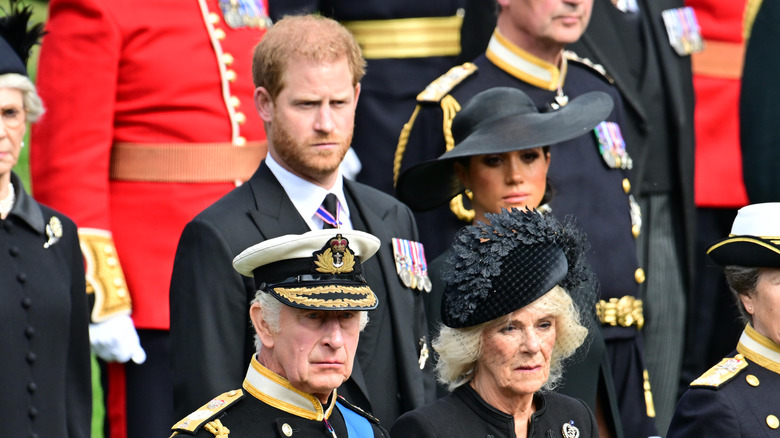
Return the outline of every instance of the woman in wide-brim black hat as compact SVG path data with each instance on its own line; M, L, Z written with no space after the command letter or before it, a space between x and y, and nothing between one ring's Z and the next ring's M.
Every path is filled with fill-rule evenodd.
M668 434L668 438L712 436L744 437L773 436L780 432L780 203L765 203L746 206L738 211L729 236L712 245L707 252L711 258L724 268L724 273L745 328L734 352L694 381L678 403Z

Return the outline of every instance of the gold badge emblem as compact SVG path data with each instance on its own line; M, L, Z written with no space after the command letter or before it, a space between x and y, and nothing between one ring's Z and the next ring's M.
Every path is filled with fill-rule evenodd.
M354 255L348 247L349 243L347 239L342 236L342 234L337 234L334 238L330 240L322 252L316 253L314 262L317 272L333 274L349 273L353 271L355 263Z

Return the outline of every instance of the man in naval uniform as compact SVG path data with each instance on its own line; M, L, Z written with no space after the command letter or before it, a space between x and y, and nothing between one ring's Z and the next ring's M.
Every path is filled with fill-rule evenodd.
M450 128L453 117L468 100L480 91L499 86L518 87L533 99L540 111L552 111L566 104L569 99L589 91L599 90L608 93L615 100L615 109L608 119L592 132L569 141L552 156L548 177L555 193L550 205L555 216L573 215L588 235L591 248L589 258L601 284L601 301L598 308L622 421L627 436L644 437L655 435L650 384L645 371L641 330L644 320L641 301L637 299L640 284L646 279L638 263L636 241L641 225L641 216L633 199L628 174L632 162L619 131L624 117L622 102L608 75L599 67L562 49L582 35L589 21L592 1L575 2L561 1L547 12L519 0L498 0L500 9L496 28L485 53L474 61L454 68L427 87L418 97L418 106L400 136L397 154L404 168L421 161L434 158L453 146ZM464 224L445 208L416 215L429 259L450 246L455 231ZM596 395L599 372L598 366L589 368L592 378L567 379L561 391L583 398L596 411ZM461 203L456 201L450 208L467 221L472 220Z
M326 229L313 231L300 235L287 235L267 240L246 249L233 260L233 267L244 276L253 277L257 291L249 309L249 315L255 334L256 354L252 357L241 389L235 389L218 396L173 426L174 435L190 435L221 438L257 436L270 437L386 437L387 433L374 418L337 395L337 388L351 375L360 333L368 321L368 311L376 308L379 303L363 277L362 263L372 257L380 247L379 239L362 231Z
M401 414L433 400L435 389L428 359L427 324L420 290L404 286L397 269L392 242L410 245L419 239L411 211L389 195L342 177L339 166L349 146L364 63L357 43L345 28L333 20L320 16L309 15L283 18L271 27L255 50L253 68L256 85L255 105L268 133L269 154L250 179L198 215L184 228L176 255L171 283L171 342L175 408L180 418L217 394L242 384L245 368L254 351L247 309L256 289L253 283L230 268L230 261L246 247L261 240L333 226L369 232L379 238L383 247L365 264L365 276L380 302L362 336L351 377L338 391L388 424Z

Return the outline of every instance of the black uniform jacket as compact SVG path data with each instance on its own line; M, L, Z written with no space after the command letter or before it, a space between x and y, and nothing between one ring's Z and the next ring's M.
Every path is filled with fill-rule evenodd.
M730 437L760 438L780 437L780 371L780 346L758 333L749 324L745 329L734 352L693 382L679 401L668 432L667 438Z
M90 437L91 405L91 373L88 326L88 309L83 260L75 224L64 215L38 203L26 193L19 178L13 173L11 179L15 189L16 201L8 217L0 222L0 290L2 297L0 308L0 349L3 358L0 376L0 436L86 438Z
M269 14L275 20L286 14L304 12L317 12L341 22L372 22L360 34L374 41L374 46L384 49L385 55L362 44L367 63L366 74L361 83L361 92L356 111L354 132L352 146L363 164L357 180L393 195L393 161L399 133L415 105L415 97L427 84L455 65L458 53L441 54L440 47L450 41L455 49L459 49L459 26L440 27L436 24L408 27L417 20L453 18L462 13L467 0L269 0ZM382 26L373 34L369 30ZM365 41L359 37L358 43Z
M243 389L229 391L214 398L198 410L190 414L173 426L173 436L186 436L230 438L270 437L287 438L291 437L304 438L345 438L350 437L341 409L349 409L363 417L369 425L374 437L388 437L387 431L379 425L377 420L333 393L328 404L324 406L317 398L294 388L287 380L264 367L253 357L243 384ZM335 404L337 399L342 406Z
M468 383L457 389L450 395L422 408L405 414L395 422L390 430L391 436L407 438L460 438L486 437L503 438L516 437L513 417L496 409L483 400ZM598 428L592 413L583 402L560 394L535 394L534 399L537 410L532 416L528 434L529 438L544 438L566 436L577 436L581 438L598 437ZM565 423L567 428L576 427L579 431L578 435L569 435L561 434Z
M182 417L207 401L214 395L239 386L244 378L243 364L248 363L254 353L254 331L249 321L249 304L255 293L254 279L241 276L232 267L232 259L245 249L264 240L288 234L300 234L310 230L264 161L251 178L197 216L184 229L175 258L171 287L171 351L176 415ZM367 186L344 179L344 187L354 228L378 236L382 245L376 255L363 264L366 280L379 299L379 307L371 313L369 324L361 334L352 376L339 390L347 399L369 411L388 425L403 412L419 407L432 400L435 392L432 373L421 371L419 364L420 351L427 350L427 326L420 292L404 287L396 273L391 237L417 240L416 224L409 209L393 198Z

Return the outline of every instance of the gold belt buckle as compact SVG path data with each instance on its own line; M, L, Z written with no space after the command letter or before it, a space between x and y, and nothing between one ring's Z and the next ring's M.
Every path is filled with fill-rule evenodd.
M607 301L601 300L596 304L597 312L600 322L605 325L628 327L635 325L641 330L644 324L643 307L642 300L629 296L624 296L621 298L611 298Z

